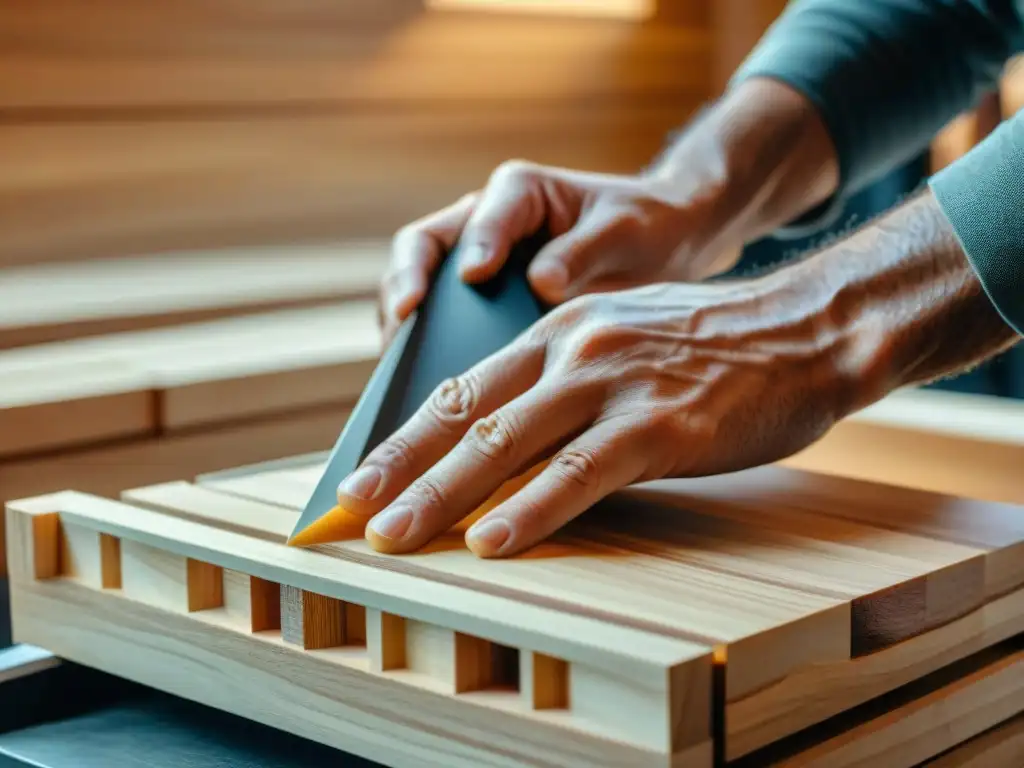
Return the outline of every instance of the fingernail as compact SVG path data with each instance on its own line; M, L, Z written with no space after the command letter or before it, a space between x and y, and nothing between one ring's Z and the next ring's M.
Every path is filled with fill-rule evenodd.
M406 508L398 508L396 509L388 509L373 519L369 525L371 531L382 538L389 540L394 540L402 538L411 526L413 518L410 510Z
M381 484L383 477L379 469L375 467L365 467L359 469L343 481L338 488L338 493L347 495L358 499L369 500L375 496Z
M495 554L510 538L511 530L509 525L505 520L497 519L496 520L484 521L470 528L466 536L467 544L473 552L479 556L486 556Z
M550 289L558 290L567 286L569 282L569 274L567 268L561 263L555 262L542 265L532 270L532 276L535 281Z
M461 255L460 262L460 266L463 270L475 268L486 262L486 251L481 245L473 245L468 247Z

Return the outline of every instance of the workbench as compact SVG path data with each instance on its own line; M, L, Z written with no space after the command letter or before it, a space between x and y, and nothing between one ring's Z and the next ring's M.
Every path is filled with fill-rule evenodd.
M817 598L808 590L789 593L780 583L781 594L800 595L801 604L810 599L808 614L799 604L790 606L791 618L766 633L757 630L750 638L769 645L761 645L762 651L769 650L777 663L788 664L796 675L778 690L793 693L813 691L819 703L811 707L786 694L773 705L771 693L762 703L775 706L789 699L790 716L796 719L788 726L766 719L761 703L757 707L745 706L744 700L762 700L763 684L760 675L766 673L761 662L755 663L757 654L750 656L748 640L743 639L749 629L704 625L708 633L734 633L729 643L731 667L739 676L732 683L736 686L736 698L729 709L738 714L735 729L729 739L734 744L734 761L737 765L769 765L755 761L761 759L762 747L794 730L801 720L810 726L822 714L815 711L822 704L836 711L884 692L892 711L913 713L920 719L922 706L928 710L928 697L939 698L933 715L939 720L932 727L948 728L943 723L963 723L969 732L955 739L946 730L937 742L932 737L923 737L912 729L909 735L887 723L885 710L878 710L865 721L869 735L860 741L876 749L881 734L890 728L893 737L910 738L916 750L922 749L933 759L941 750L935 750L935 742L954 745L966 740L968 746L979 744L986 735L983 730L1002 723L1008 737L996 729L987 736L998 739L997 748L1014 755L1024 756L1024 744L1022 742L1020 714L1015 721L1013 714L1024 708L1024 703L1012 703L1020 689L1019 670L1024 670L1018 659L1021 653L1019 629L1014 629L1020 623L1020 612L997 606L1015 604L1016 597L1009 596L1007 601L996 597L1018 582L1019 561L1010 556L1019 547L1020 526L1011 513L1013 506L999 506L999 502L1021 503L1024 496L1018 485L1014 468L1019 467L1024 423L1021 407L1015 403L992 403L976 399L934 393L901 393L840 426L812 449L787 461L788 468L779 468L783 472L802 471L806 468L833 475L846 475L847 482L863 479L897 482L905 488L916 487L926 491L955 494L959 488L974 498L989 498L996 506L968 502L968 507L953 505L943 518L947 525L955 526L938 538L916 538L928 530L926 522L915 510L921 510L920 504L901 507L913 496L892 491L864 497L867 503L850 507L846 511L832 510L838 517L822 528L827 518L807 526L813 520L806 517L807 513L813 514L816 504L821 509L822 497L804 499L810 506L802 513L798 502L791 513L776 504L768 519L758 519L748 533L728 521L736 514L727 507L741 502L757 506L770 497L755 487L743 491L739 486L723 486L722 490L715 491L715 480L691 486L690 493L696 493L691 501L698 506L688 508L698 513L696 518L687 519L677 533L683 538L669 546L685 546L669 559L650 560L651 565L658 564L658 569L678 574L674 578L700 577L700 573L712 574L731 558L747 559L745 565L736 560L736 572L722 574L726 583L742 588L742 578L765 578L774 568L783 567L779 574L790 573L786 578L798 579L801 571L818 572L817 585L823 592ZM0 723L0 749L19 757L23 764L61 768L63 765L90 768L90 765L109 765L114 753L122 765L127 755L137 766L163 766L163 765L207 766L260 766L291 768L300 765L369 766L373 764L344 752L347 735L338 735L327 739L334 748L322 746L258 722L278 724L275 718L260 714L257 706L256 717L237 717L96 670L106 668L108 672L119 673L128 654L133 653L133 642L143 642L139 657L128 662L130 670L126 676L144 680L151 673L144 658L151 651L147 636L155 639L158 635L150 635L153 621L159 621L162 628L166 620L168 638L194 631L189 628L189 621L200 621L195 625L195 642L202 646L206 642L237 644L234 651L226 651L227 645L220 652L238 654L240 648L253 655L253 671L265 675L266 667L261 670L260 665L281 652L280 660L294 659L303 664L303 647L312 649L309 663L320 653L320 658L327 660L327 667L352 663L344 661L346 649L337 649L342 655L331 656L334 651L328 646L339 642L338 638L328 639L326 645L317 645L321 641L311 636L302 637L297 650L286 650L279 640L257 639L255 613L243 617L244 621L253 620L253 640L243 635L236 640L224 635L220 627L225 617L217 612L228 610L233 601L220 597L224 606L189 606L187 613L181 613L185 609L166 602L166 599L183 599L183 593L177 598L169 593L130 593L131 577L127 569L117 573L124 576L125 597L131 597L134 606L129 614L114 606L124 598L91 591L100 585L100 571L106 567L102 562L84 562L81 568L73 568L67 585L60 577L55 581L45 581L53 575L43 574L44 581L37 581L34 586L23 580L26 567L32 566L19 555L14 573L22 573L22 587L33 601L42 600L39 606L25 612L26 603L22 603L21 613L24 633L52 640L57 651L62 645L72 657L80 657L92 670L67 662L48 668L44 662L34 661L35 665L44 664L35 674L4 683L5 686L18 686L19 693L8 695L13 688L0 691L0 699L22 702L3 715L8 719ZM91 503L87 494L71 498L70 506L47 506L49 502L14 503L15 516L35 511L67 513L65 534L80 548L90 535L81 527L83 523L95 523L100 535L128 537L118 539L121 547L132 541L132 536L149 528L149 554L144 557L152 557L164 546L164 553L174 552L166 549L174 540L181 542L178 546L189 546L188 541L204 541L206 555L235 556L230 554L231 547L250 539L259 546L243 556L248 557L248 564L258 566L264 556L256 552L273 553L273 541L290 527L289 521L310 490L310 483L318 475L325 453L314 453L136 489L126 489L120 496L122 505L98 499ZM854 580L848 584L850 590L867 589L863 598L858 598L862 611L857 622L864 622L864 607L870 613L889 604L883 592L873 596L872 590L885 586L889 578L900 596L894 604L906 608L910 603L900 603L909 598L912 604L916 569L925 565L925 561L944 566L943 569L929 573L934 565L927 566L920 573L929 574L926 581L945 591L944 570L957 574L954 581L967 589L944 593L957 597L958 605L928 603L929 609L940 608L953 611L948 616L933 617L931 626L941 631L932 634L941 639L943 626L953 618L954 634L937 643L955 642L960 645L949 645L947 650L928 661L927 639L922 646L920 631L928 632L928 627L901 628L901 622L883 622L891 629L908 634L904 651L894 650L893 643L900 643L900 636L889 637L853 636L853 643L862 645L854 651L861 659L869 662L867 667L856 667L862 671L851 678L843 671L847 663L841 657L840 648L828 646L841 640L841 624L836 624L836 610L842 610L843 600L828 595L828 590L845 589L841 572ZM671 648L652 643L656 638L642 627L633 628L605 623L598 611L565 614L566 624L553 629L559 647L587 669L598 646L605 646L601 653L615 655L617 652L624 663L641 658L646 653L649 662L657 664L657 658L668 658L689 646L686 642L673 641ZM414 565L407 569L403 560L394 576L405 579L406 586L391 593L389 610L416 608L413 604L424 597L408 587L417 584L430 591L458 589L450 580L468 577L479 588L491 579L487 571L477 570L473 564L459 559L421 560L423 566ZM905 554L922 558L919 565L903 560L887 562L885 558L876 561L882 572L855 573L842 564L863 546L872 547L868 542L884 542L888 534L883 534L885 514L901 520L911 538L905 541L913 545ZM104 621L114 621L130 633L120 638L116 632L108 636L122 650L95 649L92 643L84 643L58 629L54 634L43 617L53 616L75 634L82 631L104 638ZM822 673L807 667L810 676L802 684L798 667L785 660L788 652L780 653L788 644L796 649L799 638L813 636L818 646L807 656L807 648L793 652L806 658L819 658L825 671L833 666L835 671ZM983 542L978 554L960 553L962 547L949 538L958 525L972 526L984 517L989 523L980 523L977 532L993 537L990 554L983 551L987 548ZM201 700L212 696L213 704L230 710L235 705L223 699L218 702L217 685L196 687L189 681L167 680L166 675L156 675L160 679L156 687L173 691L180 682L184 689L178 692L191 699ZM593 599L583 584L571 585L563 579L552 579L548 592L562 610L574 602L577 607ZM946 701L952 695L959 679L963 686L974 689L966 695L993 702L982 716L982 723L956 709L964 704ZM893 700L886 692L895 687L906 687L898 682L905 679L908 681L922 673L934 692L923 699ZM795 544L809 535L819 539L818 545L806 551L804 557L796 560L784 555L785 548L777 550L775 555L768 542L784 543L788 535ZM536 621L545 609L542 606L529 606L525 613L518 613L515 620L508 619L517 630L531 626L530 632L549 631ZM964 675L953 678L954 688L950 689L949 682L935 682L935 675L927 672L952 661L954 666L974 666ZM295 564L302 560L281 561L275 573L263 573L261 577L285 584L289 575L302 577ZM352 565L364 576L370 573L365 566L374 564L358 546L344 545L350 557L356 558L345 566L353 575ZM528 582L521 580L530 571L503 570L505 583L502 585L525 595L529 592ZM979 621L985 622L984 638L971 635L974 619L966 618L964 625L954 617L973 610L972 605L982 605ZM641 611L658 610L656 598L649 593L635 605L615 608L624 616L635 611L641 617ZM844 677L852 687L832 703L828 698L839 693L834 689L832 694L817 689L817 684L833 685ZM985 597L974 588L982 585L972 581L979 554L986 562ZM842 740L825 738L826 751L837 749L842 759L838 765L861 765L849 761L849 755L843 756ZM482 700L471 693L456 697L469 709L455 710L469 714ZM455 694L459 693L458 668L446 671L437 667L419 669L443 677L455 673ZM651 743L664 738L653 731L635 731L632 737ZM699 691L703 684L700 675L684 679L684 690ZM183 540L176 532L196 529L198 523L209 533ZM228 592L227 569L243 568L246 563L241 560L229 564L226 560L220 564L225 568L224 594ZM479 598L494 604L502 602L493 589L482 589ZM935 767L970 765L970 762L949 762L951 753L938 758ZM135 579L138 572L141 541L132 542ZM501 611L494 612L490 632L499 633L508 631L501 629ZM634 561L657 537L637 549L638 543L628 544ZM647 649L633 648L628 654L620 654L615 648L627 648L632 637ZM527 696L536 707L539 692L523 688L519 696ZM416 693L401 706L414 708L411 711L429 712L411 703L424 693ZM692 746L701 754L699 730L692 730L686 738L696 739ZM353 751L375 754L365 741L361 745L356 738ZM72 608L79 598L94 601L92 609ZM311 589L309 579L319 577L320 565L307 572L307 584L300 589ZM742 591L734 593L723 606L724 615L734 610L727 604L741 598ZM872 682L872 674L895 675L896 681ZM401 686L412 681L405 672L390 677ZM297 729L295 717L282 719L281 729ZM92 622L90 611L110 612L100 623ZM551 764L568 764L568 753L551 757ZM831 574L824 553L836 558L834 568L845 569ZM685 665L705 663L699 650L692 656L692 661L681 661ZM192 670L192 680L200 668L195 665L196 659L181 657ZM920 672L908 668L906 672L899 671L912 657L914 666L925 665ZM357 666L351 672L329 672L339 674L338 681L357 672L358 675L366 674ZM599 641L585 631L591 624L604 636ZM536 737L539 744L545 743L544 727L535 735L527 729L531 739ZM159 663L162 654L172 652L169 645L150 657ZM139 523L131 516L116 520L121 512L137 511ZM422 612L410 624L423 628L422 621L428 617ZM122 568L128 568L127 549L120 551ZM842 537L855 533L864 543L859 545L854 538L844 543ZM389 690L397 697L397 702L407 695L394 689L380 689L387 694ZM786 628L786 623L797 629L806 624L807 630L804 635ZM606 758L607 764L632 765L616 758ZM606 578L616 567L613 561L600 567L607 570ZM64 619L65 609L80 613L79 617ZM237 574L246 572L233 570L232 589L237 589ZM876 661L870 660L874 650L870 643L879 643ZM25 536L24 517L18 534L18 520L14 534ZM25 545L9 549L9 554L27 551ZM697 535L697 547L682 544ZM557 556L549 566L558 572L559 566ZM897 567L892 576L885 576L886 568ZM516 642L510 638L494 638L495 642ZM313 627L303 625L300 633L310 633ZM785 607L783 602L773 608L766 606L770 612ZM754 763L743 756L754 751ZM996 542L1001 537L1004 543L1001 553ZM448 571L448 577L437 579L441 571ZM443 699L451 694L437 688ZM934 421L934 414L942 413L942 420ZM166 525L163 514L152 516L152 512L167 513ZM386 616L383 613L376 613L377 622ZM366 601L368 619L372 602ZM487 729L479 719L475 727ZM839 484L836 488L861 488ZM357 638L365 644L368 634ZM375 646L387 652L387 644ZM369 687L363 695L372 698ZM590 650L585 649L588 643L596 643ZM385 593L377 589L377 600ZM846 522L840 522L844 516L852 516ZM40 563L35 565L38 580ZM436 570L433 579L427 571ZM1016 767L1014 763L995 764ZM816 765L820 757L809 760ZM633 535L643 535L642 531L634 531ZM962 640L950 640L954 636L962 637ZM366 650L352 649L364 655ZM778 674L790 674L779 668ZM881 528L863 527L880 524ZM760 568L762 576L758 577L755 572ZM103 587L108 587L103 573ZM264 662L255 659L263 654ZM7 524L10 526L12 518L8 515ZM283 596L281 618L284 618ZM414 661L409 659L411 673ZM384 639L378 634L376 643ZM347 612L349 603L342 604ZM382 631L384 624L375 625ZM547 654L559 649L552 647ZM235 612L239 603L233 602ZM500 563L494 567L505 569ZM432 634L432 642L439 638ZM596 712L599 716L610 712ZM968 578L967 583L957 579ZM520 632L520 641L526 637ZM437 716L444 718L443 710ZM786 762L786 765L804 764ZM342 563L333 559L329 563ZM425 716L428 723L432 715ZM758 539L767 534L767 539Z

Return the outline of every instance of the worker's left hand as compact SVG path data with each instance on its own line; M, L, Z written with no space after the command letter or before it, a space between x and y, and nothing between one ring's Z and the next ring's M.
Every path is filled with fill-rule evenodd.
M371 517L366 536L377 550L393 553L415 551L471 513L505 482L550 457L549 464L520 490L479 519L466 533L467 544L479 557L507 556L536 544L607 495L633 483L662 478L722 473L777 460L805 448L851 408L850 378L857 366L842 357L851 346L820 293L828 283L818 279L788 280L785 271L762 279L716 285L668 284L578 298L558 307L512 344L441 387L408 423L371 453L338 492L344 507Z

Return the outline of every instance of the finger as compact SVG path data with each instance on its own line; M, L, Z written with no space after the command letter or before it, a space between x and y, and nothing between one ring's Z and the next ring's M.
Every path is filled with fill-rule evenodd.
M449 529L483 503L507 480L514 476L546 451L564 442L582 428L598 399L582 397L553 384L541 384L475 424L456 446L404 492L378 517L367 528L367 538L375 549L390 553L401 553L418 549Z
M639 437L621 420L599 423L559 451L536 476L520 490L477 521L466 533L466 545L478 556L487 558L514 555L540 542L608 495L633 483L643 476L648 461Z
M392 335L397 327L422 300L426 292L430 276L446 253L451 250L470 216L477 198L477 193L471 193L444 208L407 225L396 233L392 244L390 265L382 282L379 303L386 338Z
M409 420L370 452L357 469L338 486L338 503L357 515L372 516L385 507L456 445L474 423L529 389L539 378L543 369L543 347L517 340L479 363L461 376L443 382Z
M466 223L461 240L460 272L464 280L475 282L486 280L496 275L507 260L513 244L537 231L546 219L546 204L539 173L531 164L515 162L503 164L495 171Z
M623 220L608 220L606 216L591 214L583 218L568 232L547 244L535 257L528 270L528 276L535 291L548 303L557 304L587 292L601 280L622 269L624 241L628 235L629 225Z

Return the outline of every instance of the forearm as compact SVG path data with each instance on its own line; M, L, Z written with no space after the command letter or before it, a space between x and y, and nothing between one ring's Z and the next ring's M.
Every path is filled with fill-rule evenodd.
M1015 3L976 0L796 0L769 31L737 73L730 90L670 147L654 168L663 179L670 180L681 200L715 198L702 207L710 212L707 238L746 242L797 224L813 229L823 226L845 197L926 148L939 129L996 83L1006 59L1024 44L1024 23Z
M839 177L836 151L820 115L807 98L789 86L771 79L751 78L722 97L669 146L650 171L670 191L668 195L683 205L699 198L706 213L702 228L706 234L688 233L698 241L695 247L713 249L719 244L728 245L753 241L773 231L821 203L835 193Z
M799 298L818 302L819 333L833 345L836 374L846 393L844 411L854 411L871 403L898 387L919 384L967 370L1013 345L1020 337L994 307L935 197L928 190L843 241L764 278L785 286Z
M787 83L807 97L819 112L836 149L839 168L837 203L926 149L937 132L956 115L974 106L986 91L996 86L1007 59L1024 45L1024 21L1019 0L794 0L734 76L734 86L752 77L769 77Z

